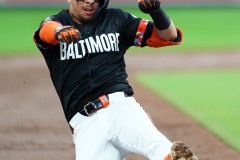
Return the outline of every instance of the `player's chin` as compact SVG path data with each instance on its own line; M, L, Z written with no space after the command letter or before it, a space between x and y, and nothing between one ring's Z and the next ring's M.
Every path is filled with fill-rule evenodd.
M83 18L82 16L82 21L83 23L87 23L91 22L94 18L96 16L84 16Z

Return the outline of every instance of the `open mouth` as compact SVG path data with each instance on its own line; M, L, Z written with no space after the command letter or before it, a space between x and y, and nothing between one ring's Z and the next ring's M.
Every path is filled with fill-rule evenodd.
M86 14L92 14L94 10L94 9L89 8L85 8L84 10Z

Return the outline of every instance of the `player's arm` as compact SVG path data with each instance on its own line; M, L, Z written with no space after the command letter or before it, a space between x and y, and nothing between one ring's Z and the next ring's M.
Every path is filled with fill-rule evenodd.
M35 38L35 42L38 43L45 43L49 45L54 45L60 42L67 43L73 43L77 42L80 38L80 34L78 30L71 26L63 26L60 22L54 21L47 21L42 23L34 37ZM38 40L38 42L36 42L36 36ZM39 42L40 41L42 42Z
M170 18L163 10L160 6L161 2L158 0L138 0L139 7L142 12L145 13L149 14L152 18L154 23L154 29L159 37L164 40L173 41L177 38L177 30L174 24Z

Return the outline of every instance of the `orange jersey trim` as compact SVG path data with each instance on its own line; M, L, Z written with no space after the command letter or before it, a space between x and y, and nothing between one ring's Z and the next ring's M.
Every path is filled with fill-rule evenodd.
M58 41L55 37L55 31L58 27L62 26L61 23L54 21L48 21L44 23L43 23L42 27L39 33L39 35L42 41L44 41L46 43L51 44L55 44L59 43L59 39Z
M153 28L152 34L150 38L148 40L147 38L146 44L150 47L161 47L168 46L177 45L182 43L183 39L182 31L178 28L176 28L178 33L177 36L178 34L177 40L179 41L173 42L175 41L170 41L161 39L157 34L155 28Z
M138 27L135 38L134 42L135 46L141 46L144 34L146 30L148 22L150 21L146 20L143 19L143 21L142 19Z

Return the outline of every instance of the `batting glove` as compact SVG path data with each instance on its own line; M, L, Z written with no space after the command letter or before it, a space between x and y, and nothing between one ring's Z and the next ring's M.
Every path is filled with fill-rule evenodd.
M65 42L69 44L71 43L75 43L78 42L81 36L79 31L72 26L64 26L57 28L55 32L55 35L56 39L60 40L62 43L66 43Z
M138 5L140 10L144 13L150 13L157 12L159 10L161 2L159 1L161 0L138 0Z

